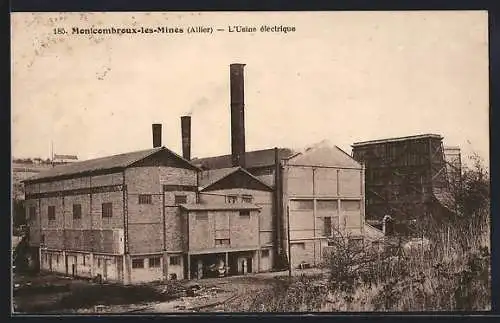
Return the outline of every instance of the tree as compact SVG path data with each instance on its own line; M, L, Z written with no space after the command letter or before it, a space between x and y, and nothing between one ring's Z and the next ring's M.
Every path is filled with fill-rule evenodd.
M451 231L454 231L454 237L460 245L463 250L467 251L471 248L477 248L483 244L485 235L489 235L490 205L490 180L488 171L484 166L484 161L479 155L474 154L470 157L472 165L463 169L460 180L452 188L453 193L456 205L456 212L450 224Z

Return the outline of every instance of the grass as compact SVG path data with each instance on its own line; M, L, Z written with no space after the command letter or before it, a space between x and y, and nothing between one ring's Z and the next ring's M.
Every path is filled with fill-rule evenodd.
M315 277L301 277L285 282L274 284L271 290L259 293L248 299L250 310L264 312L333 311L487 311L491 309L491 285L489 237L490 201L489 176L480 158L472 155L473 167L464 169L461 175L460 183L452 188L455 204L455 209L450 217L433 222L423 223L418 232L423 232L433 242L430 252L420 252L400 253L400 247L396 248L397 254L393 254L389 247L382 253L364 248L357 249L348 245L348 239L340 239L325 264L330 272L329 276Z
M330 275L306 276L295 277L291 280L278 279L270 290L255 295L248 299L248 310L259 312L297 312L322 311L326 312L347 311L456 311L463 310L486 311L491 309L490 278L490 256L487 248L482 248L447 260L436 258L431 254L423 256L417 253L401 257L382 257L370 258L364 266L346 264L343 270L338 266L339 260L338 255L332 256L330 266L332 270Z

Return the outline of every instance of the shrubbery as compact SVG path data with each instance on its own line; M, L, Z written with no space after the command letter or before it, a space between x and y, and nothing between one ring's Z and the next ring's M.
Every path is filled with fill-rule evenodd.
M439 311L466 310L487 310L491 309L489 232L490 204L489 177L478 156L473 156L473 167L465 170L459 183L453 189L455 204L454 216L440 224L436 234L432 236L431 252L416 251L404 254L401 244L394 249L387 248L383 251L350 245L347 239L342 237L334 242L331 253L325 264L329 271L328 275L316 277L299 276L289 280L278 280L273 288L253 297L249 310L267 312L322 311Z

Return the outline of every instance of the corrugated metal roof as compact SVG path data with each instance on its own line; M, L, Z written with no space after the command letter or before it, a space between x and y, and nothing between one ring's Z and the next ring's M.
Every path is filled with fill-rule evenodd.
M270 189L272 189L272 187L250 173L246 170L240 167L230 167L232 168L227 168L207 170L200 173L199 184L201 190L202 190L214 184L232 174L238 171L240 171L244 173L248 176L259 182L264 185Z
M241 167L230 167L232 168L227 168L215 169L203 171L200 174L199 183L200 188L204 188L213 184L224 178L237 171Z
M23 182L28 182L36 180L53 178L70 175L74 175L112 169L118 169L127 167L135 163L160 151L164 150L185 161L185 162L189 164L191 163L165 147L156 148L132 152L115 155L94 159L93 159L56 166L27 179Z
M308 148L303 152L297 154L288 160L287 164L290 165L316 166L333 167L362 168L361 164L356 161L348 154L337 146L332 144L327 141L323 141L313 146Z
M357 147L367 145L379 144L383 143L396 142L410 140L424 139L429 138L442 139L444 138L440 135L436 134L424 134L420 135L415 135L411 136L399 137L383 139L373 140L360 142L356 142L352 144L352 147Z
M179 206L185 210L192 211L198 211L219 210L257 210L262 208L258 206L250 203L231 203L223 204L220 203L216 204L183 204Z
M252 151L246 152L245 156L246 160L246 168L254 168L261 167L270 166L275 164L275 154L274 147L270 149ZM231 155L224 155L222 156L217 156L204 158L200 158L192 159L191 162L195 165L207 169L213 169L232 168L232 162ZM278 148L278 155L280 159L286 159L293 155L294 151L288 148Z
M371 240L377 240L382 239L384 238L384 234L383 231L367 223L365 223L364 226L365 237Z

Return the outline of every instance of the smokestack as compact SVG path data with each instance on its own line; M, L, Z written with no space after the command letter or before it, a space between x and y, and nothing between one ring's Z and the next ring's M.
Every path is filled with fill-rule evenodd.
M245 168L245 137L244 114L244 68L245 64L230 64L230 82L231 116L231 134L232 156L232 163L233 167L240 166Z
M160 124L152 124L152 128L153 144L153 148L157 148L162 146L162 125Z
M191 117L189 116L181 116L181 124L182 146L182 154L184 159L189 160L191 159Z

